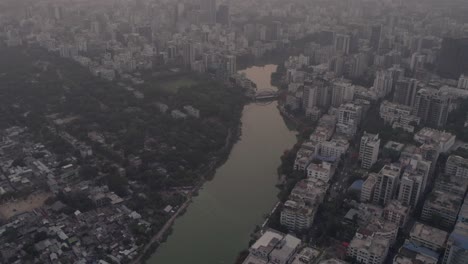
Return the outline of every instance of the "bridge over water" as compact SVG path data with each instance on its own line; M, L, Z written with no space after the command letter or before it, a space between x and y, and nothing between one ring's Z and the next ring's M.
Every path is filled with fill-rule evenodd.
M256 101L265 101L274 100L278 99L279 95L279 92L272 89L267 89L269 90L264 90L256 93L254 97L252 98Z

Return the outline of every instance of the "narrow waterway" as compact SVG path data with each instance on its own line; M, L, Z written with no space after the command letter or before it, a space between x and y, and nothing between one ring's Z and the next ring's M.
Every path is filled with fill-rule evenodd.
M218 169L213 180L205 184L198 196L194 198L186 213L177 219L173 227L173 232L165 243L164 242L147 262L151 264L233 264L240 251L246 248L249 240L249 236L256 226L262 224L265 215L270 211L277 201L276 197L278 190L275 186L278 180L277 169L280 164L280 157L284 151L292 147L296 141L295 133L287 128L277 108L277 102L266 105L249 104L245 106L242 118L242 135L239 141L234 145L231 153L225 164ZM268 65L264 67L252 67L243 71L250 79L256 83L259 91L263 89L271 89L270 76L276 69L276 65Z

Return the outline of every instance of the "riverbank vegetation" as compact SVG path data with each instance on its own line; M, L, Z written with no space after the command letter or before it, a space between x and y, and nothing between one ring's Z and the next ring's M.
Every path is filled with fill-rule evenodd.
M151 231L145 234L134 228L142 245L165 224L169 214L162 210L168 205L176 207L185 201L187 193L205 179L205 175L211 173L227 155L236 137L231 135L232 131L237 131L245 99L240 88L222 84L206 76L199 76L182 72L174 73L170 77L147 74L136 74L110 82L92 75L89 70L68 59L63 59L40 48L1 48L0 53L0 88L0 110L4 113L0 118L0 129L15 125L29 127L41 142L47 144L49 149L62 156L59 160L69 160L81 167L79 177L96 185L107 185L110 190L125 198L125 203L129 208L138 212L151 223ZM175 119L170 115L171 110L182 110L188 104L200 110L200 118ZM83 145L92 146L93 156L82 157L76 147ZM159 110L157 103L166 104L169 109L166 113ZM64 196L63 200L75 207L73 201ZM130 79L141 79L142 82L134 83ZM70 120L62 123L58 120Z

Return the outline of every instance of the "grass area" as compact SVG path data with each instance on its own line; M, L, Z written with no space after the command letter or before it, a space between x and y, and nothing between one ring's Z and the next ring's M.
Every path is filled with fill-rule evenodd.
M195 85L199 82L189 77L181 77L181 78L170 80L166 80L160 83L158 86L160 86L162 90L172 93L177 93L181 87L187 87Z

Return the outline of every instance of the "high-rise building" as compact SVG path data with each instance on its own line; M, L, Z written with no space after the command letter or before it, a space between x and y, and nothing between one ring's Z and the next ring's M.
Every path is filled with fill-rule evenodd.
M421 216L421 219L425 221L430 221L434 219L439 219L438 225L447 228L452 228L456 222L459 210L460 210L463 201L463 197L464 196L452 193L447 193L443 191L434 189L425 200Z
M280 39L281 35L281 22L279 21L275 21L269 25L268 30L268 39L272 40L276 40Z
M413 208L417 203L422 193L422 188L424 176L420 173L405 172L402 177L400 181L400 186L399 190L398 199L403 204Z
M349 136L354 136L357 131L357 129L361 121L362 115L362 106L350 103L348 103L340 106L338 110L338 117L337 132Z
M456 178L464 179L468 179L468 159L465 159L462 157L454 155L451 155L447 160L445 168L445 174L449 176L452 176Z
M382 34L382 26L383 25L380 24L372 26L371 30L370 43L370 47L375 50L378 51L380 50Z
M402 105L413 107L418 87L418 81L415 79L409 79L405 78L405 79L398 81L397 81L393 98L393 102Z
M382 98L391 93L393 85L393 77L389 71L378 71L375 78L373 87L379 97Z
M361 191L360 201L363 203L365 203L372 202L374 194L375 188L375 186L377 182L378 175L375 173L369 173L369 174L366 180L364 182Z
M183 46L183 56L184 66L188 68L190 68L192 64L195 60L195 51L193 43L189 42L185 42Z
M216 0L201 0L200 4L203 20L205 22L209 24L215 24L216 22Z
M437 59L437 65L438 73L444 77L456 79L462 74L468 72L468 38L462 38L458 39L452 38L447 38L442 41L442 46Z
M318 88L316 87L310 86L306 86L304 87L303 96L303 108L306 109L311 109L317 106L317 92Z
M462 74L459 79L457 88L462 89L468 89L468 76L466 76L463 74Z
M396 200L390 200L385 207L383 211L383 218L388 221L397 225L402 228L407 222L409 217L409 208L403 205L400 201Z
M401 170L399 166L391 164L392 165L385 165L381 170L378 175L373 198L373 203L379 205L384 206L391 200L392 200L396 193L400 175Z
M218 9L216 17L217 23L227 26L230 26L231 24L230 10L229 5L225 4L221 4L218 8Z
M287 227L289 231L290 230L297 231L301 231L310 228L313 222L315 214L315 210L304 203L305 202L289 200L284 203L283 209L281 212L280 221L282 225Z
M415 102L413 108L413 114L421 118L421 122L429 126L438 128L445 126L448 117L451 100L446 92L440 92L437 90L429 88L425 88L418 91L415 98Z
M425 54L422 54L418 52L416 52L411 56L410 67L411 71L415 72L415 71L423 69L427 59Z
M335 52L346 55L349 54L351 37L349 35L343 34L336 34L334 40L334 44Z
M467 263L468 257L468 223L460 222L456 224L455 228L448 238L445 252L442 264L463 264Z
M354 54L349 60L349 65L350 63L349 70L349 76L353 78L357 78L363 75L368 67L368 58L367 54L363 53L357 53L359 54Z
M350 83L342 81L337 81L333 83L332 88L332 95L331 102L332 106L336 107L340 107L341 105L345 103L350 102L353 100L354 93L354 89L355 87Z
M448 232L424 224L417 221L413 226L410 233L410 241L420 246L423 246L434 251L439 251L445 248L445 244L448 236Z
M466 197L460 210L458 216L457 222L453 231L449 236L446 244L446 248L442 264L463 264L467 263L468 257L468 197Z
M361 167L365 169L369 169L374 165L378 158L380 143L379 135L370 134L366 132L364 132L364 134L361 138L360 148L359 153L359 158L361 161Z
M317 93L317 102L318 106L324 108L324 109L328 109L329 108L331 104L332 92L332 88L328 85L324 85L326 84L318 86Z
M390 246L390 240L377 236L373 234L369 235L367 230L363 229L357 231L354 237L351 241L347 250L347 255L357 261L357 263L370 264L380 264L384 263L386 257Z
M232 55L228 55L224 57L225 67L225 69L227 76L231 76L237 73L237 67L236 60L236 56Z

